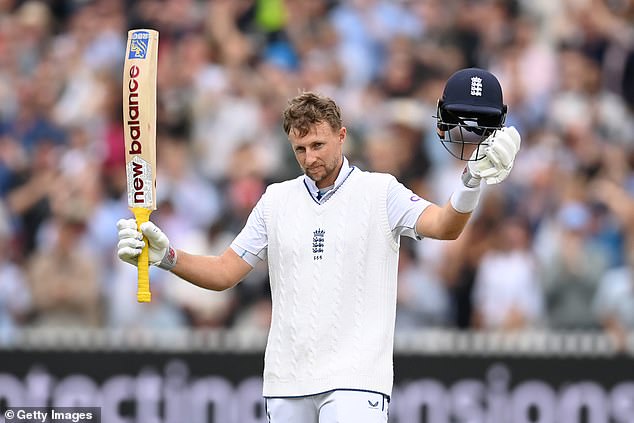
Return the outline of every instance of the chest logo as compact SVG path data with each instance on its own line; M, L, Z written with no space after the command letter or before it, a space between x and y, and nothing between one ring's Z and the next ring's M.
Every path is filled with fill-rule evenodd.
M321 260L323 259L323 255L325 242L325 230L319 228L313 232L312 248L313 258L314 261Z

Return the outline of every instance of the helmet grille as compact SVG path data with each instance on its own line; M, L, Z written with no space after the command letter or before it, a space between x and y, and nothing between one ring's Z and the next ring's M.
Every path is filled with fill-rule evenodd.
M488 138L497 130L502 128L505 115L494 114L476 113L472 112L459 114L448 110L439 104L436 117L440 140L444 147L452 156L465 161L481 159L484 155L488 144ZM477 149L477 154L473 154Z

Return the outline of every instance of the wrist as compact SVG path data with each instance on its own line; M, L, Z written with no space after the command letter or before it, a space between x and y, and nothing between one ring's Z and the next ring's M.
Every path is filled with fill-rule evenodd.
M461 181L462 183L457 184L457 187L452 194L450 198L450 204L458 213L471 213L476 207L479 201L481 189L480 182L481 178L475 176L471 182L475 184L473 187L469 186L465 183L464 172Z
M169 245L162 259L156 266L164 270L168 270L169 271L173 269L176 264L177 260L177 253L175 249L170 245Z

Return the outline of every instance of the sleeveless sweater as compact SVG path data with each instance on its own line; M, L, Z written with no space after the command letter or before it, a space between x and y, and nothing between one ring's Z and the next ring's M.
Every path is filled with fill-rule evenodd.
M396 306L396 289L399 243L390 230L387 214L387 190L391 175L354 170L327 202L319 205L310 194L301 177L269 186L263 198L263 214L268 236L268 261L272 300L272 321L266 348L263 393L265 397L286 397L310 395L337 389L367 390L391 395L393 379L393 343Z

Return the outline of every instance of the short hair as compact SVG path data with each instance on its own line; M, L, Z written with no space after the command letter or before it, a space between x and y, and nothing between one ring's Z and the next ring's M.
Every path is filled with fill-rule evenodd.
M314 126L325 121L335 131L339 130L342 126L342 121L340 108L333 99L310 92L303 92L289 101L287 106L283 113L283 128L286 134L290 135L291 131L295 131L300 137L306 136Z

